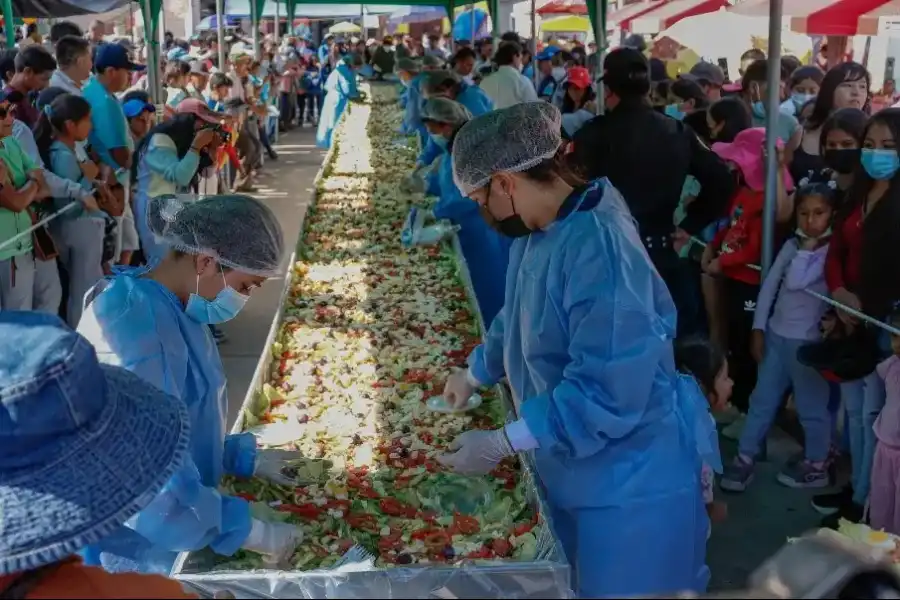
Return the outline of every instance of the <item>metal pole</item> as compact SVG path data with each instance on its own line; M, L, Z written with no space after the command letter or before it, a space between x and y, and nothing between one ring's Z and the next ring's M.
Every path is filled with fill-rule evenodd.
M257 0L250 0L251 15L252 39L254 47L254 55L256 60L260 60L261 54L260 23L259 5Z
M762 266L762 278L766 276L774 258L778 184L778 164L776 151L777 137L775 133L780 112L780 86L781 82L780 69L782 13L782 0L770 0L768 58L766 112L766 179L763 228Z
M364 4L360 4L360 35L362 40L365 41L366 37L365 18L365 13Z
M469 4L468 8L470 16L470 24L471 36L470 43L474 47L476 36L475 6L474 4ZM452 34L452 29L454 21L453 17L451 15L451 36Z
M274 41L277 45L280 40L280 0L276 0L275 4L274 29Z
M532 69L532 74L533 82L536 89L539 83L539 75L536 58L538 51L536 17L536 0L531 0L531 31Z
M165 50L165 37L166 27L165 8L164 3L160 3L158 38L161 50Z
M225 29L224 0L216 0L217 41L218 51L218 67L219 71L224 73L227 72L225 42Z
M15 44L14 16L13 11L12 0L3 0L3 6L4 28L6 35L6 40L7 48L10 49L14 48Z
M142 0L141 5L142 15L144 23L144 35L147 47L147 71L149 92L154 104L160 105L162 101L159 76L159 67L160 45L153 27L153 18L150 5L151 0ZM157 111L159 117L160 108Z
M596 14L596 21L593 25L599 63L598 73L602 75L603 69L603 64L606 53L606 26L604 17L605 13L605 4L606 0L595 0ZM597 96L596 101L596 108L598 116L604 114L605 110L605 97L603 80L598 80L596 87Z

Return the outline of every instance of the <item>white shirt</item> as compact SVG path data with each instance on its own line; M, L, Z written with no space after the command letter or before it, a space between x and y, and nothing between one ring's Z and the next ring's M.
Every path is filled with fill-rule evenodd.
M537 95L532 83L514 67L507 65L498 67L497 71L486 77L481 83L480 87L492 99L495 109L502 109L520 103L538 101Z
M82 96L82 89L80 84L74 81L74 80L61 70L57 69L52 75L49 82L49 87L58 87L63 89L67 92L78 96Z

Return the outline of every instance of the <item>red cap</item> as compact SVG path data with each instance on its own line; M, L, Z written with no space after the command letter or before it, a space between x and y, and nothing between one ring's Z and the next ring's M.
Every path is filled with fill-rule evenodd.
M590 87L591 83L592 83L588 68L575 66L568 69L567 78L568 83L582 89Z
M196 98L189 98L183 100L177 105L176 112L180 114L192 114L202 121L212 124L217 124L221 122L221 116L212 111L204 101Z

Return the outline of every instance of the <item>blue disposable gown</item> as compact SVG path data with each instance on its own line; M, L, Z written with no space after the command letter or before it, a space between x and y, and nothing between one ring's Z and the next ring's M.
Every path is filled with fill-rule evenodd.
M446 151L441 157L436 173L439 190L439 200L432 210L435 218L448 220L462 227L457 234L469 272L477 303L486 328L490 325L503 306L506 276L512 239L501 235L488 225L482 216L476 202L463 196L453 181L451 155Z
M406 135L418 135L424 146L428 136L428 132L421 118L421 110L423 101L420 86L424 77L420 73L411 79L407 88L407 95L406 104L403 121L403 130Z
M493 104L491 99L478 87L462 81L460 91L454 100L466 107L471 113L474 118L493 110ZM417 164L423 166L430 165L443 151L427 134L426 129L426 135L422 150L417 160Z
M671 341L676 327L676 310L665 285L650 261L623 199L607 180L601 179L567 199L557 220L546 229L515 240L511 248L504 307L468 361L474 377L487 385L507 375L519 413L539 446L534 452L537 470L548 498L550 521L576 573L576 589L581 597L614 597L667 594L680 590L700 590L706 585L705 548L708 523L700 487L700 461L696 438L697 398L679 396Z
M316 143L319 148L330 148L332 141L333 132L338 123L349 100L359 97L355 73L346 63L342 62L329 75L325 84L325 95L317 131Z
M151 504L127 523L84 552L85 561L115 571L125 570L168 573L179 551L194 550L209 546L218 553L228 555L240 548L250 531L251 521L249 505L244 499L220 495L216 488L225 472L244 478L253 475L257 448L251 434L225 435L227 402L224 372L216 346L207 327L187 317L181 301L166 288L154 281L140 276L145 270L134 269L101 284L106 286L85 309L78 331L92 343L101 362L125 368L159 389L185 402L191 418L190 461L169 482Z

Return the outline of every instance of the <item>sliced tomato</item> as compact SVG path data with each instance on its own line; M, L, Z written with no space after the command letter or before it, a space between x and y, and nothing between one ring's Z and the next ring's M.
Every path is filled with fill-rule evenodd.
M345 516L345 520L350 527L358 529L372 533L376 533L380 531L376 517L372 515L355 513L357 514L350 514Z
M421 519L430 524L435 524L438 514L434 511L425 510L419 512L417 516Z
M422 540L427 548L435 552L442 551L447 546L451 544L451 537L449 533L443 530L436 529Z
M418 436L423 443L430 444L434 443L434 437L432 433L425 431L420 433L419 431Z
M359 489L358 495L364 498L373 499L377 499L380 497L377 492L375 492L372 488L368 488L364 487Z
M326 504L326 508L331 509L344 511L348 511L350 507L350 500L344 500L332 499Z
M480 529L480 525L477 519L473 517L460 514L461 513L455 513L453 519L453 526L461 533L467 535L477 533Z
M476 551L468 553L466 558L479 559L485 559L493 557L493 551L486 545Z
M403 375L403 381L407 383L416 383L420 384L425 383L432 379L432 375L423 369L410 369Z
M517 537L529 532L534 528L534 523L530 522L526 523L523 523L513 527L512 532L513 535L517 536Z
M338 548L341 553L346 553L349 549L355 545L353 540L349 539L342 539L338 541Z
M511 551L511 544L507 540L503 539L494 539L490 544L493 551L498 557L505 557L509 555Z
M252 494L248 493L236 493L235 496L238 497L242 498L250 502L256 502L257 500L256 496Z
M408 512L412 507L393 498L382 498L380 502L380 508L383 513L390 516L406 516ZM412 513L415 514L414 508Z
M314 520L318 519L322 512L321 508L314 504L308 503L304 504L283 504L277 507L277 510L281 512L287 512L308 520Z

